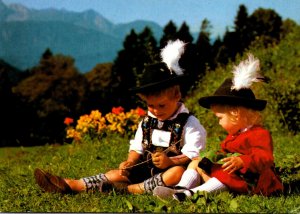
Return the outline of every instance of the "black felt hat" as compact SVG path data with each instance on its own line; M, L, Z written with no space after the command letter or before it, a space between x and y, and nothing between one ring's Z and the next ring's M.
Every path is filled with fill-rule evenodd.
M140 80L140 84L136 87L130 89L130 91L137 93L141 93L156 90L160 90L164 88L167 88L174 85L179 84L181 83L185 76L186 75L176 75L174 72L172 73L164 62L159 62L161 63L157 63L146 66L143 72L142 76Z
M214 93L212 96L209 96L203 97L199 99L199 103L202 107L207 108L211 108L209 107L213 104L220 104L238 106L242 106L250 108L255 110L259 110L259 111L263 110L266 106L267 101L265 100L256 99L254 94L251 89L247 88L244 88L239 90L231 89L232 85L232 79L226 79L222 84Z
M255 58L250 53L248 60L242 61L239 65L234 67L234 72L233 70L234 75L233 79L229 78L224 81L219 88L215 91L213 95L200 98L198 103L203 107L210 108L212 104L220 104L236 106L242 106L256 110L262 111L266 107L267 101L265 100L256 99L254 94L250 87L253 82L257 82L264 81L264 78L257 72L259 69L259 60Z
M137 93L156 91L178 84L180 84L182 80L186 77L183 72L184 70L179 65L179 60L184 52L185 43L179 40L174 41L169 41L167 45L162 49L161 54L162 62L155 63L145 66L143 71L139 82L136 87L130 89L130 91Z

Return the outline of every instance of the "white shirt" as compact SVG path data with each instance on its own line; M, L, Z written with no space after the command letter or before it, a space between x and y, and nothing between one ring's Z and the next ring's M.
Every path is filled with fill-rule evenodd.
M188 119L184 127L183 132L183 146L181 152L189 158L191 159L199 156L199 151L205 149L206 143L206 131L197 118L191 115ZM151 137L153 145L167 147L169 146L171 132L154 129ZM143 145L142 147L143 132L141 126L142 122L140 122L137 131L136 131L134 139L130 140L130 144L129 151L133 150L140 154L144 154ZM189 113L188 109L185 107L183 103L180 103L180 106L175 114L167 120L172 120L176 118L179 113ZM156 118L152 113L148 111L148 115L151 117Z

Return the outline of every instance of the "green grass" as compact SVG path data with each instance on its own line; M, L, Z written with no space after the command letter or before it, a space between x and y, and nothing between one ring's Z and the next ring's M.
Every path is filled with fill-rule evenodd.
M35 183L33 175L33 172L36 167L42 168L56 174L64 177L77 178L93 175L117 167L119 163L127 158L128 146L128 139L114 135L106 137L93 143L75 144L68 144L60 146L54 145L26 148L22 147L16 148L0 148L0 172L1 176L0 185L0 212L123 212L170 212L174 213L211 212L235 213L240 212L255 213L259 212L276 213L300 213L300 197L299 192L294 192L287 196L274 197L252 196L235 196L228 193L224 193L214 196L205 195L199 198L195 198L182 202L167 200L163 201L149 194L137 195L131 195L119 194L114 192L108 193L82 193L74 195L66 195L43 193ZM276 164L282 167L299 168L299 142L300 136L283 136L279 135L274 137ZM208 148L217 146L218 138L208 138ZM300 178L298 170L295 174L286 176L285 180Z

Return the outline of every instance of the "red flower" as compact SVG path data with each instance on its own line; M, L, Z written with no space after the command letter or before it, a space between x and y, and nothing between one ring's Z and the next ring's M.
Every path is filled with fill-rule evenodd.
M139 116L144 116L146 113L142 108L138 107L137 106L136 111Z
M124 108L120 106L118 107L113 107L112 109L112 113L116 114L117 115L123 112L124 112Z
M69 125L73 123L74 121L72 118L68 117L67 116L64 120L64 124L67 125Z

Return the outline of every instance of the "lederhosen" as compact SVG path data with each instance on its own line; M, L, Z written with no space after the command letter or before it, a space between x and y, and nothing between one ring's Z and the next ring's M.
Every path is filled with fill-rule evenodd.
M130 175L128 176L129 180L133 183L139 182L156 174L160 172L166 171L166 169L160 169L154 166L151 160L151 154L157 151L161 152L165 151L168 157L176 156L182 154L181 150L183 146L183 142L182 137L184 127L190 115L189 113L179 113L174 120L160 121L158 119L148 116L144 117L141 126L143 134L142 144L144 151L142 158L140 159L140 163L145 161L145 163L137 166L132 169ZM169 143L169 147L164 147L156 146L152 144L152 134L154 129L171 132L171 134Z

